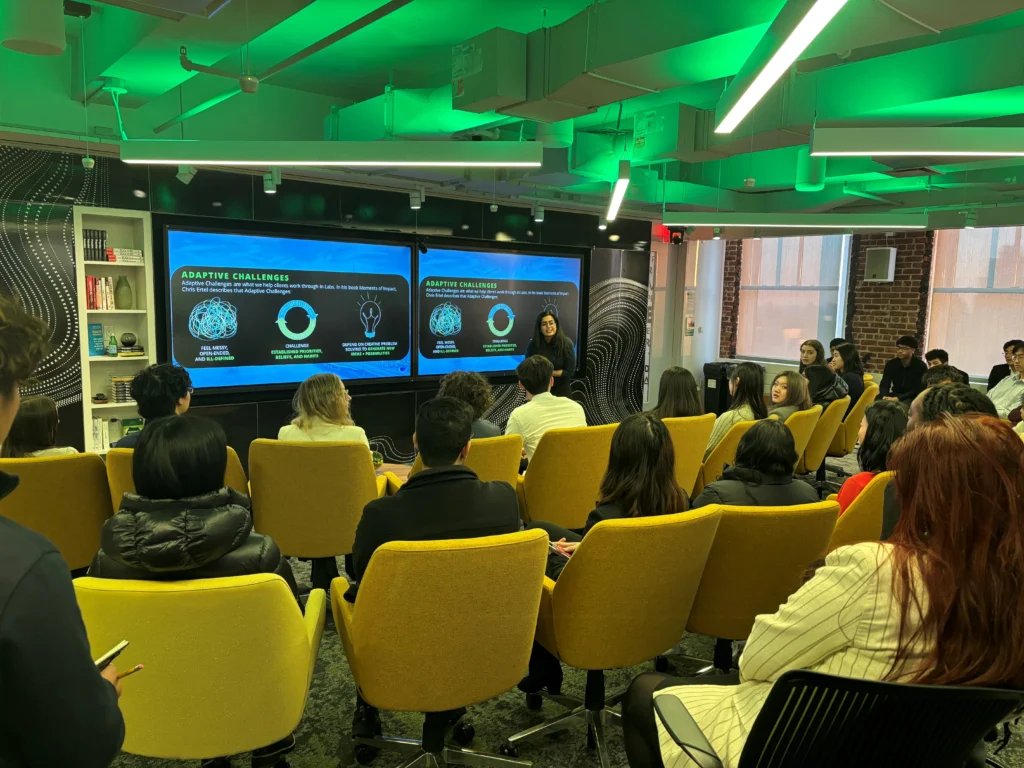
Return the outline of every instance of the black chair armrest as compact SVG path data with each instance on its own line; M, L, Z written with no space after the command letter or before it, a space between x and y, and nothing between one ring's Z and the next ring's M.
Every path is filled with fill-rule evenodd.
M691 715L679 699L672 695L654 696L654 708L669 735L690 759L701 768L723 768L723 763Z

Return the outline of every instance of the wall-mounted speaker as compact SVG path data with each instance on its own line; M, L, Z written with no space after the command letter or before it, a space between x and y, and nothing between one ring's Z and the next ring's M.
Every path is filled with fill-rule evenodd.
M864 278L865 282L893 282L894 278L897 249L885 247L866 248L865 255L865 267Z

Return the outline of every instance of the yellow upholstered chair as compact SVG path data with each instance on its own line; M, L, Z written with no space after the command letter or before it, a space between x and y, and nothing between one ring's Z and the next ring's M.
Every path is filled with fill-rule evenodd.
M795 412L784 422L789 429L794 439L797 457L802 457L822 413L822 408L819 404L809 409Z
M866 373L864 374L863 375L863 380L866 384L871 383L874 381L874 377L872 374Z
M741 439L758 421L748 421L735 424L713 450L706 460L704 461L693 490L694 497L700 493L706 486L720 477L726 465L735 463L736 450Z
M387 478L376 475L369 448L361 442L296 442L257 438L251 445L249 456L252 507L254 527L261 533L273 537L284 555L297 557L330 558L351 553L356 529L366 503L385 495Z
M831 403L820 417L805 450L797 464L796 473L818 472L820 481L824 481L824 462L826 454L837 432L840 428L844 417L850 405L850 398L847 396Z
M827 452L827 456L840 457L845 456L854 451L862 420L867 407L874 402L878 395L880 388L876 385L872 383L866 385L863 393L844 418L840 427L837 431Z
M715 420L715 413L683 418L667 418L662 420L670 434L675 454L675 477L681 489L689 495L691 494L702 466L703 455L712 432Z
M515 487L519 474L519 469L522 452L522 437L518 435L505 435L496 437L473 439L465 466L473 470L482 481L504 481ZM418 453L409 475L410 477L423 469L423 461Z
M876 475L865 487L838 519L829 546L829 552L841 546L868 541L878 541L881 536L883 521L884 493L887 486L894 478L895 472L883 472Z
M145 670L124 682L126 693L119 702L125 721L124 752L155 758L192 760L232 755L269 745L291 734L301 720L325 621L326 598L322 589L311 592L303 615L285 580L273 573L199 580L153 581L81 578L73 582L94 658L126 638L131 644L116 662L122 671L137 663L145 663Z
M488 700L511 690L526 672L533 642L548 550L548 537L543 531L532 530L499 536L428 542L389 542L374 551L353 605L342 598L348 584L339 578L331 591L334 617L353 675L364 700L379 709L427 713L421 742L384 738L355 738L357 745L419 752L423 765L464 764L465 750L444 740L450 721L435 715ZM469 765L487 765L491 760L517 763L475 752ZM455 738L465 744L472 737L470 729L461 724ZM427 755L438 756L436 764Z
M132 473L133 448L113 448L108 451L106 458L106 472L112 506L115 511L119 509L124 493L136 491ZM225 485L249 496L248 480L237 453L232 447L227 446L227 464L225 472Z
M721 519L686 626L686 631L717 637L713 667L727 671L731 665L731 641L746 639L758 614L772 614L800 587L807 567L825 555L839 512L839 505L832 500L819 503L786 507L735 507L712 505L709 509L720 510Z
M595 506L601 481L607 469L612 437L618 424L591 427L554 429L544 433L532 457L526 473L518 479L517 487L521 515L525 521L542 520L571 529L583 528L590 512Z
M0 470L18 476L20 480L17 489L0 502L0 514L46 537L56 546L72 571L88 567L99 548L103 523L113 514L102 458L95 454L88 453L62 456L0 460Z
M619 714L609 709L622 698L620 693L606 698L604 670L632 666L651 659L680 640L720 521L719 509L711 507L678 514L598 522L579 545L555 582L546 577L535 639L562 662L587 671L585 699L545 694L556 702L573 708L569 714L509 737L505 751L515 754L516 745L527 739L558 732L579 723L587 726L589 743L596 745L602 766L608 765L603 726L618 722Z

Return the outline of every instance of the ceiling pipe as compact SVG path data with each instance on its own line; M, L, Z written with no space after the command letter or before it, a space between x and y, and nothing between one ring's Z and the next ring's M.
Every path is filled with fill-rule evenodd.
M391 0L383 5L271 67L254 78L259 81L265 80L313 55L411 3L414 0ZM175 125L199 114L241 92L242 88L234 88L210 99L158 126L153 131L155 135Z

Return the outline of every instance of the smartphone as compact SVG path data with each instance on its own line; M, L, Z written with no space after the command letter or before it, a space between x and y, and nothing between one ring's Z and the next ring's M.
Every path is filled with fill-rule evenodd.
M555 543L549 542L549 547L550 551L556 554L567 559L569 558L569 555L557 547Z
M128 647L129 641L123 640L97 659L95 661L96 668L100 671L104 669Z

